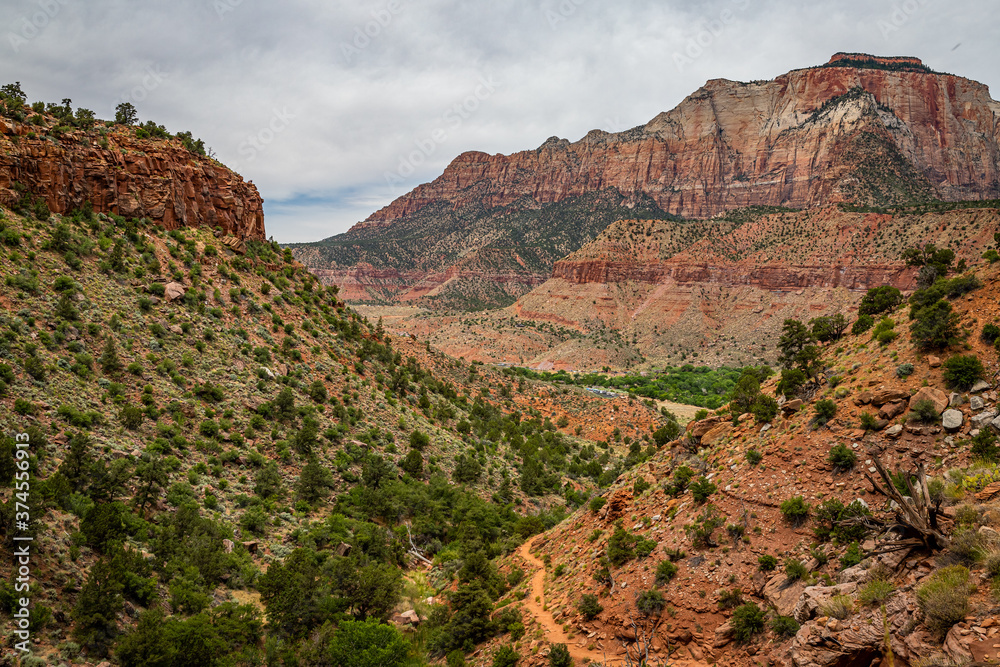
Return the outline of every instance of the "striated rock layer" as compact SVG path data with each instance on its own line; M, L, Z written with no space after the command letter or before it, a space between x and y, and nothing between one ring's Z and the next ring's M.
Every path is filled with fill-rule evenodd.
M147 217L168 229L186 226L207 226L219 228L226 234L246 239L263 240L265 235L262 199L254 185L214 160L187 150L176 140L135 139L133 128L114 127L103 136L98 132L72 131L60 134L54 139L33 135L40 128L3 118L0 122L0 201L9 206L19 197L13 188L15 182L24 185L33 194L44 198L52 212L65 213L81 207L89 201L97 212L113 213L128 217Z
M476 320L422 316L401 324L446 352L471 359L552 368L631 367L644 362L677 364L695 360L702 365L733 365L773 362L781 326L786 317L803 320L839 312L850 314L866 289L888 284L905 291L915 288L916 270L899 259L905 247L930 243L954 249L959 259L974 264L1000 228L1000 211L990 208L896 214L852 213L833 206L811 211L776 213L741 223L724 220L695 222L621 221L610 226L593 241L555 264L551 278L520 298L513 306Z

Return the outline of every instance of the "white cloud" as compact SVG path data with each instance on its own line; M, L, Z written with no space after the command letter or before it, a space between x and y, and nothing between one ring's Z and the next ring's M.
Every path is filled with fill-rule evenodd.
M748 0L674 1L610 0L391 0L338 1L189 0L134 2L123 0L13 0L0 7L0 82L19 80L32 100L60 101L64 96L109 118L118 99L131 95L143 119L153 119L174 131L190 130L257 185L267 201L267 231L281 242L318 239L343 231L413 185L435 178L455 155L468 150L505 153L534 148L552 134L576 140L594 128L622 131L674 106L710 78L767 79L794 68L820 64L838 50L919 56L933 68L995 84L999 23L989 20L994 6L983 0L944 4L930 0L819 2ZM385 180L441 127L447 135L395 191ZM475 93L482 75L502 83L454 128L445 118L446 111ZM35 27L33 37L25 37L25 20Z

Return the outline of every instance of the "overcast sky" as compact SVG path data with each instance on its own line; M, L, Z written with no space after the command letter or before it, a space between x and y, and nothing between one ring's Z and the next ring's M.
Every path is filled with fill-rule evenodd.
M256 184L264 198L267 233L282 242L318 240L343 231L419 183L434 179L455 156L470 149L502 154L536 147L552 135L577 140L593 128L620 132L675 106L708 79L768 80L791 69L821 64L838 50L921 57L931 68L979 80L995 91L1000 84L1000 30L995 1L983 0L710 0L351 0L4 0L0 5L0 83L20 81L30 100L58 101L66 97L108 119L119 101L132 101L142 121L151 119L175 132L189 129L215 151L218 158Z

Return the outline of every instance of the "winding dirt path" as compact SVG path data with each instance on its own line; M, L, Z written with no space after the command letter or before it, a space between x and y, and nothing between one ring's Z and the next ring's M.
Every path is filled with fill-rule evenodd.
M527 540L518 550L518 554L532 566L537 568L531 579L531 593L525 600L525 606L542 627L545 640L551 644L562 643L566 645L569 652L576 664L583 664L584 659L610 667L624 664L623 660L610 656L606 658L604 654L578 645L579 639L572 640L567 637L561 625L557 623L550 612L545 609L545 595L544 588L546 573L544 563L529 552L538 535Z

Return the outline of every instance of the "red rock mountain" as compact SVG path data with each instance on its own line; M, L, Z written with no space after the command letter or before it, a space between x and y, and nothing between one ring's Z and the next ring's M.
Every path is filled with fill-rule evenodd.
M263 240L265 236L262 200L255 186L216 161L188 150L177 140L136 139L134 128L117 126L88 131L74 130L47 137L41 127L0 117L0 201L9 206L19 198L14 186L19 183L34 195L44 198L51 212L65 213L80 207L89 201L97 212L113 213L128 217L147 217L169 229L185 226L207 226L220 228L224 233L246 239Z
M548 233L558 236L584 218L577 213L559 216L542 229L537 218L525 222L524 212L569 206L596 193L613 193L622 201L618 217L662 217L709 218L737 208L756 205L810 208L846 201L879 206L937 199L951 201L1000 197L1000 104L991 98L987 86L955 75L935 73L915 58L889 58L840 53L823 66L792 71L769 81L742 82L713 79L673 108L636 129L614 134L595 130L576 143L552 137L537 149L501 156L469 151L455 159L441 176L403 196L342 235L295 249L296 256L329 282L348 285L348 298L454 306L483 305L469 294L483 295L477 284L503 277L505 285L516 285L485 305L506 305L548 277L559 255L539 250L533 263L523 259L526 248L538 249ZM558 246L563 255L581 247L614 220L589 218L580 237ZM628 215L637 198L648 201L649 216Z
M770 81L744 83L720 79L711 80L675 107L640 127L616 135L595 130L574 144L554 137L535 150L505 156L471 152L459 156L436 181L421 186L371 216L364 224L386 224L443 199L461 206L470 196L487 207L504 206L526 195L543 204L606 188L649 194L663 210L686 217L705 218L742 205L777 205L802 208L859 198L859 181L879 180L878 174L859 174L872 160L907 173L917 186L945 200L1000 197L1000 156L998 119L1000 104L991 99L987 86L955 75L932 73L915 58L887 58L839 54L823 67L795 70ZM876 181L874 195L891 198L901 194Z

